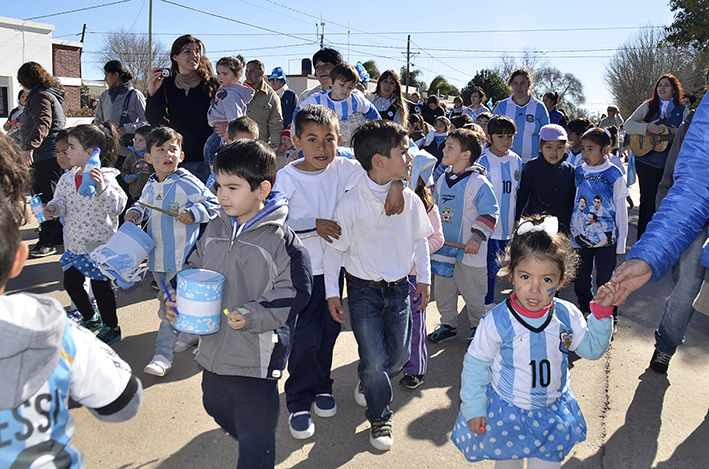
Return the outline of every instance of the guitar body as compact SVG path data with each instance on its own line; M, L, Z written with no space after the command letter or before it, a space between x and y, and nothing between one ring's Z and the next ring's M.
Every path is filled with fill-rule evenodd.
M663 152L667 150L669 144L673 139L674 135L670 133L669 128L665 125L659 125L663 130L663 134L653 134L647 135L629 134L631 151L637 156L644 156L652 151L659 152Z

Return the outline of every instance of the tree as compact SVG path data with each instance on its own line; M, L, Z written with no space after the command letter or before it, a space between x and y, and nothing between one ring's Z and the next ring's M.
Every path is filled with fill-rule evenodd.
M153 60L151 65L149 61L148 35L143 33L134 33L121 29L108 33L104 38L104 43L98 55L99 67L102 71L104 64L111 60L120 60L133 75L133 85L146 94L151 69L158 66L168 66L170 62L169 57L169 51L164 44L154 39L152 44L153 48Z
M525 67L533 71L541 70L550 66L549 60L545 57L543 52L533 48L525 47L521 57L517 58L507 53L502 53L500 61L494 69L495 72L506 81L516 69Z
M460 95L459 90L454 86L449 83L445 77L438 75L432 81L430 85L428 91L429 95L438 94L438 93L445 94L449 94L457 96Z
M564 109L571 119L583 117L587 117L587 111L581 107L586 101L581 81L571 73L563 73L555 67L546 67L535 72L533 93L537 99L542 99L544 94L549 91L553 91L559 93L559 97L558 108Z
M461 91L461 95L466 105L471 103L470 99L473 89L477 86L481 87L489 99L495 104L500 100L507 98L512 92L497 72L489 69L482 69L474 77Z
M698 93L698 97L703 96L704 82L701 63L697 61L697 51L691 48L678 48L664 43L666 33L656 31L652 26L641 29L616 51L606 67L604 74L604 81L625 119L629 117L639 104L651 97L653 88L658 78L664 74L671 73L677 77L685 90Z
M374 60L369 60L360 64L366 69L370 76L370 79L378 80L381 74L380 73Z
M705 60L709 58L709 0L670 0L669 5L672 12L674 12L674 20L672 24L665 29L668 34L665 38L667 42L675 47L681 48L689 46L699 52L700 60Z
M409 92L414 91L410 88L417 88L421 91L426 90L426 83L418 79L422 72L414 69L415 70L410 70L408 85L409 83ZM400 78L402 86L403 91L406 92L406 86L407 80L406 78L407 74L406 70L406 66L402 66L400 70Z

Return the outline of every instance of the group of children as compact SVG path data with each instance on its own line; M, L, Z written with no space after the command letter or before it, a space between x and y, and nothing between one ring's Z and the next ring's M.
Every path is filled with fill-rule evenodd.
M174 279L183 268L204 268L222 273L226 279L219 332L200 337L196 359L203 367L204 408L223 429L241 442L238 467L274 467L278 402L277 381L288 364L286 395L291 436L303 440L316 432L310 408L321 418L331 418L338 412L330 375L334 345L345 319L341 298L346 282L350 321L359 348L358 383L353 395L371 423L369 442L380 451L393 446L391 378L404 371L400 384L413 390L423 383L427 362L425 312L433 282L442 324L427 337L434 344L457 338L458 293L465 299L472 340L464 363L461 414L452 438L470 460L532 457L559 464L569 448L585 437L585 424L566 381L568 352L598 359L611 342L614 285L607 284L618 254L624 253L627 230L626 189L621 169L609 161L611 137L606 131L591 128L580 135L583 162L573 166L564 152L571 140L563 128L550 124L540 130L540 157L526 164L510 149L517 129L510 117L479 113L476 125L464 121L452 132L447 118L439 117L431 141L441 154L432 156L411 143L405 129L392 121L382 121L352 93L357 71L344 63L331 71L332 88L305 100L293 115L293 143L302 156L276 173L276 158L247 117L236 117L214 135L227 143L215 153L212 182L205 185L178 165L182 161L181 136L169 127L137 131L133 148L138 157L126 159L123 176L135 202L124 215L127 222L143 224L156 245L147 262L156 280L168 288L158 294L160 323L155 355L143 372L163 377L170 370L177 341ZM45 218L63 217L67 250L62 259L65 287L82 317L81 323L109 345L122 337L110 283L87 255L114 234L128 198L116 182L118 171L110 169L119 141L112 125L80 125L67 131L67 173L61 177L54 199L45 207ZM563 426L566 433L544 432L528 419L541 445L505 446L511 421L529 412ZM350 138L355 159L343 157L341 126L349 111L357 110L373 120L358 124ZM494 296L499 257L516 291L509 300L495 307ZM580 260L575 286L580 309L554 296L572 278ZM225 90L236 83L243 60L223 73ZM78 194L83 176L95 181L96 193L90 198ZM94 148L101 149L102 167L83 173ZM592 302L591 271L597 266L598 304ZM551 436L572 435L562 445L545 448ZM83 284L89 277L99 312L95 311Z

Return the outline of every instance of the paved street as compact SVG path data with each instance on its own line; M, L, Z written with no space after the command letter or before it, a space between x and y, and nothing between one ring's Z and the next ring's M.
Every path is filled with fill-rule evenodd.
M563 468L704 468L706 463L709 424L706 420L709 406L709 375L705 357L709 351L709 318L698 313L690 324L686 343L672 359L667 378L646 369L653 351L654 333L673 285L669 274L661 282L646 285L621 307L619 328L609 352L597 362L579 360L572 365L571 382L589 427L587 440L574 448ZM96 420L84 407L72 410L77 426L74 443L87 455L88 467L112 469L159 468L177 469L234 467L239 444L223 433L201 407L201 373L190 350L176 356L172 371L164 379L143 375L142 369L152 357L158 324L156 295L147 281L117 295L123 339L113 347L130 364L145 386L144 403L140 415L128 422L110 425ZM423 386L413 392L398 385L399 376L394 380L394 446L390 452L380 453L368 444L369 425L352 397L356 383L357 349L351 329L347 323L335 347L333 374L338 412L332 419L315 418L316 436L301 442L290 437L281 379L281 413L277 435L277 468L389 467L394 468L438 468L471 467L448 439L458 413L460 374L469 331L463 330L458 340L429 346L429 369ZM8 283L8 292L25 291L52 295L66 306L70 302L62 286L58 254L44 259L29 261L20 277ZM440 319L434 302L428 309L428 326L431 331ZM32 245L36 240L33 226L23 227L23 238ZM502 281L498 290L498 302L510 294L509 283ZM632 242L635 232L637 209L630 212ZM574 301L573 288L565 288L561 297ZM476 468L492 468L491 461L474 464Z

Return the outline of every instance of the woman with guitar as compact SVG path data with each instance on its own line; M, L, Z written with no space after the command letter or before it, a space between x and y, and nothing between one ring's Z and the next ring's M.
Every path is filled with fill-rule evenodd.
M655 200L658 186L661 180L671 143L678 128L688 113L688 109L682 103L683 92L679 80L671 74L666 74L659 78L654 87L652 98L641 104L625 123L624 128L631 141L631 149L635 156L637 176L640 184L640 200L637 239L640 239L655 211Z

